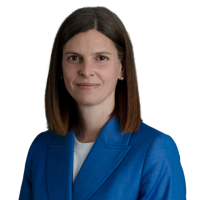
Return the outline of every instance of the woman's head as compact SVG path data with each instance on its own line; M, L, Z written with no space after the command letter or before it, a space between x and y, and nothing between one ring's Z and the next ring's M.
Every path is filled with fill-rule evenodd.
M139 97L138 90L136 73L132 47L127 31L118 17L111 11L103 7L89 7L79 9L72 13L62 24L56 36L52 52L45 97L46 113L48 128L57 134L64 135L70 130L78 118L76 110L75 101L80 103L96 103L109 95L115 88L115 93L111 93L115 96L115 106L111 115L119 117L122 129L126 132L134 132L138 130L141 121ZM96 83L100 86L92 91L88 91L90 96L90 102L88 102L88 96L84 102L84 97L78 96L77 91L81 91L76 84L83 83L81 82ZM94 90L103 92L98 95L93 95ZM92 53L100 51L104 51L104 53L99 53L92 57ZM84 90L82 96L88 93ZM59 78L64 77L64 82ZM117 80L123 77L123 81ZM85 60L84 65L81 59ZM105 53L106 50L110 55ZM106 68L107 64L110 68Z
M79 33L70 39L65 45L63 49L62 64L62 69L63 77L66 88L69 93L77 103L77 109L79 109L79 106L84 107L94 106L103 107L106 113L112 112L115 102L115 90L118 79L121 79L124 75L121 62L118 57L118 53L116 48L111 40L103 34L95 29L91 29L91 30L84 32ZM80 84L86 84L86 83L95 85L89 88Z

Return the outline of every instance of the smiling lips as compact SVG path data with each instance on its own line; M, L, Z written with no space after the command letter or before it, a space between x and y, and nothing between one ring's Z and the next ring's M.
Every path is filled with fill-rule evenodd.
M92 86L97 85L99 84L91 83L81 83L76 85L85 86Z
M99 85L100 84L90 83L81 83L76 85L81 89L94 89L98 87Z

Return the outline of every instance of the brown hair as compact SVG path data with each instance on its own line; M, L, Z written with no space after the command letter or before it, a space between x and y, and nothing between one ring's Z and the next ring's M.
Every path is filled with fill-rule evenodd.
M115 97L115 107L110 117L118 116L120 120L120 123L123 133L128 132L134 132L138 131L141 120L142 121L141 117L139 96L136 72L133 51L132 45L126 29L120 19L111 11L104 7L85 7L77 10L67 17L61 25L56 36L53 47L50 62L50 64L45 93L45 106L48 129L59 135L66 135L77 122L78 118L75 101L68 92L63 81L59 80L62 73L62 66L61 64L63 47L72 37L81 32L85 32L92 29L98 30L112 40L118 51L118 56L122 63L122 68L125 69L125 76L123 81L118 81L116 86Z

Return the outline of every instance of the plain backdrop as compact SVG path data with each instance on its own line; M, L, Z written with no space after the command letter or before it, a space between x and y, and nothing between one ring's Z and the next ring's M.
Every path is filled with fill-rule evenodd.
M30 1L11 1L1 1L0 6L0 92L0 123L1 132L0 149L0 189L0 199L18 199L22 181L27 153L34 138L40 133L47 130L44 105L44 96L51 52L55 36L63 20L76 9L88 6L104 6L117 14L124 24L132 41L134 51L139 88L143 122L171 136L177 144L186 180L187 190L187 200L200 199L199 187L200 173L200 105L200 70L200 8L199 1L190 0L184 1L173 0L163 1L159 0L115 1L102 0L98 1L81 0L71 1L63 0L45 1L40 0Z

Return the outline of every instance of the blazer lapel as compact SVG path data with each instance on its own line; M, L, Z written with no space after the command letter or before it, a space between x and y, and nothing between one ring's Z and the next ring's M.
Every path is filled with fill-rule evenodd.
M127 134L121 135L122 131L120 126L120 122L118 116L111 120L111 117L104 127L95 142L79 171L72 187L72 200L86 200L90 198L95 192L106 180L120 163L129 150L130 150L131 146L128 146L129 141L132 134Z
M72 200L72 180L73 164L74 142L74 134L73 132L68 135L64 137L65 136L57 136L53 144L49 146L47 161L47 184L49 196L50 200Z

